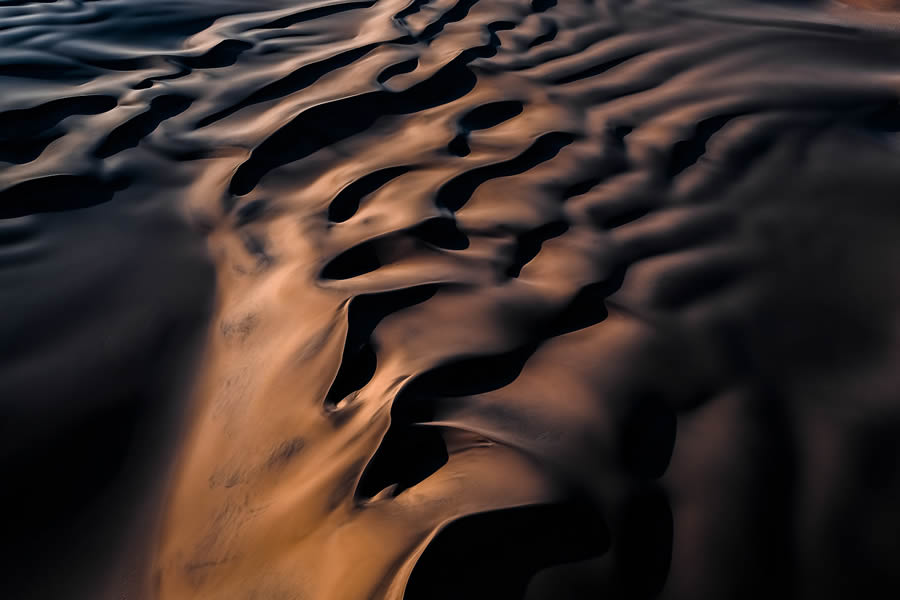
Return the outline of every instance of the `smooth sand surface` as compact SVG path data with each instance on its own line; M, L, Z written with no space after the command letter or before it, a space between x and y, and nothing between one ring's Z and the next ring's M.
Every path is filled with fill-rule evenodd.
M900 591L900 110L900 21L886 2L596 0L63 0L0 3L0 483L4 496L0 597L13 599L294 600L891 598Z

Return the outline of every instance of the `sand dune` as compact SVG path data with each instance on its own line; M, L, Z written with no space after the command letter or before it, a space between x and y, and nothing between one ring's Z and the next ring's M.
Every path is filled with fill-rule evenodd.
M0 450L5 495L3 598L214 600L586 599L861 598L900 588L900 469L900 375L900 237L900 22L890 2L591 0L95 0L0 2L0 340Z

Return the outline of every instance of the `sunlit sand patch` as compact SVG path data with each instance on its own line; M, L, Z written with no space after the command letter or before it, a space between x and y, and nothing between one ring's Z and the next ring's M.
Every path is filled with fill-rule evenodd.
M9 2L0 7L0 266L9 305L0 398L24 398L2 447L10 489L22 489L10 537L21 548L3 597L281 600L629 598L703 599L773 597L787 578L792 598L866 597L869 585L898 586L895 567L897 475L885 457L896 455L897 264L900 41L887 16L898 3L868 0L826 3L535 0L120 2ZM38 590L36 566L60 575Z

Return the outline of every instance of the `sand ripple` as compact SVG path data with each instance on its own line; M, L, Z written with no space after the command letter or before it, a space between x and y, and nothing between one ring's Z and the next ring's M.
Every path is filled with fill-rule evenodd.
M0 2L0 274L6 313L0 403L11 427L1 446L5 480L23 489L10 535L19 550L9 597L212 599L662 598L865 597L880 585L897 586L898 529L898 332L900 60L896 17L817 2L610 0L217 0ZM71 572L45 584L46 570Z

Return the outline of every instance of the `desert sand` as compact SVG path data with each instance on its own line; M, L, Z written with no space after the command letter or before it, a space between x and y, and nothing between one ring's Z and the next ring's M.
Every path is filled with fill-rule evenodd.
M634 0L18 0L0 2L0 446L3 598L89 600L797 599L894 597L900 589L900 23L892 2Z

